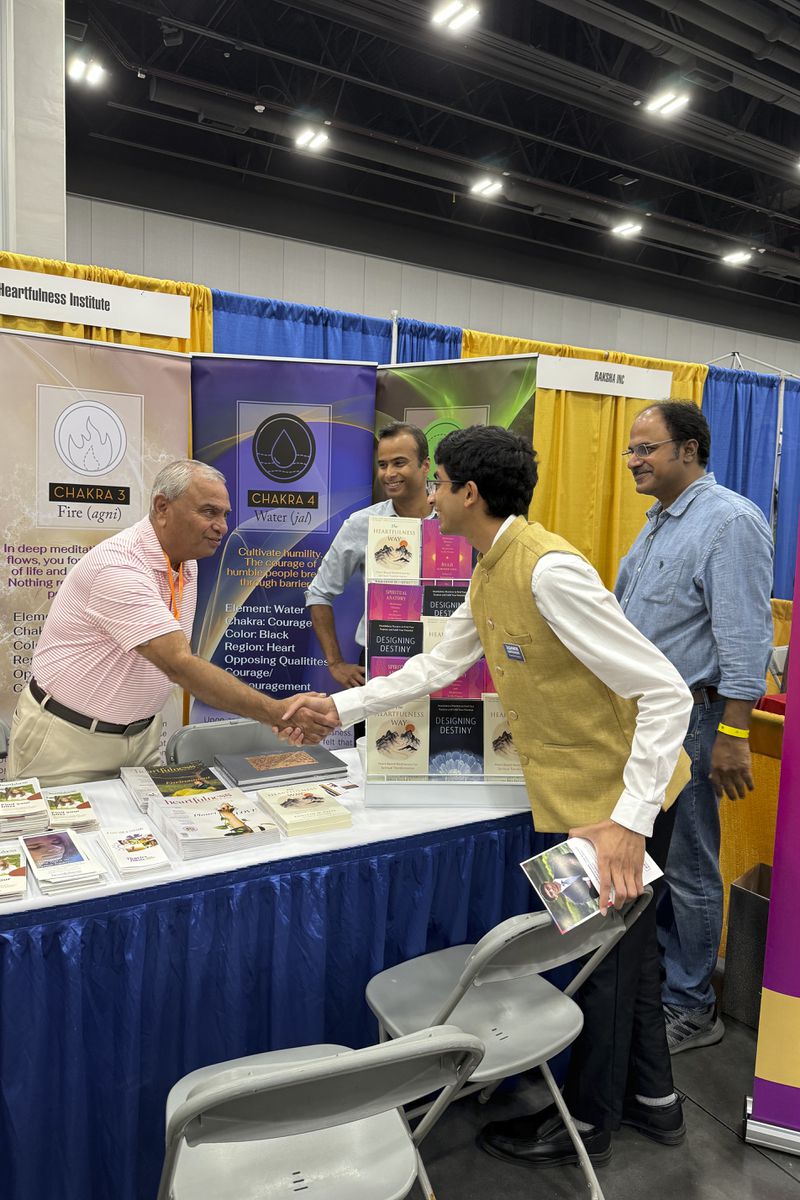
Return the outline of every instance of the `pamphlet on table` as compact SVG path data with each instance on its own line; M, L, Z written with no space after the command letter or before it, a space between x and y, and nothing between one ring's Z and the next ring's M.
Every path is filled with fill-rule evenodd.
M257 794L282 831L288 836L347 828L352 825L352 816L349 810L329 793L332 789L322 784L307 786L298 784L293 787L263 789Z

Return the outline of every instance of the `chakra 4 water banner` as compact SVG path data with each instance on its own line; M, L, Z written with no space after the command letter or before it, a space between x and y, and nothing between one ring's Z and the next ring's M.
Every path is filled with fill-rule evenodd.
M0 403L5 431L0 490L4 529L0 573L0 676L2 680L1 718L9 722L18 695L27 685L33 649L61 580L86 551L107 536L129 527L147 514L154 475L169 459L186 457L188 442L190 367L189 357L97 342L2 331L0 335L0 377L3 381ZM172 724L180 721L180 707L176 705Z
M287 698L302 690L330 691L334 685L312 630L303 596L334 536L350 513L371 503L376 365L362 363L195 355L192 364L192 423L194 456L218 468L226 477L232 505L229 533L217 555L200 563L195 649L201 655L261 691ZM358 574L335 604L337 631L344 655L357 662L355 633L364 605L363 577ZM191 721L215 719L225 715L195 700Z

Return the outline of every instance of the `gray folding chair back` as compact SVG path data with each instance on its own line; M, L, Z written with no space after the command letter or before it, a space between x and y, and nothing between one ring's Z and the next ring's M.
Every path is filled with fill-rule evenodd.
M773 646L768 666L768 671L780 693L786 691L786 670L789 646Z
M7 757L9 740L10 736L10 731L9 727L5 721L0 720L0 758Z
M200 1194L219 1200L282 1197L317 1183L328 1200L392 1200L407 1195L417 1177L428 1182L416 1147L483 1057L483 1043L453 1027L441 1027L361 1050L326 1044L258 1055L197 1070L175 1084L167 1101L166 1154L157 1200L192 1200ZM412 1134L399 1109L431 1092L440 1093L425 1120Z
M284 751L287 747L269 727L255 720L243 719L234 719L225 721L190 724L174 732L167 742L166 753L167 762L176 764L199 761L210 767L216 754L255 754Z

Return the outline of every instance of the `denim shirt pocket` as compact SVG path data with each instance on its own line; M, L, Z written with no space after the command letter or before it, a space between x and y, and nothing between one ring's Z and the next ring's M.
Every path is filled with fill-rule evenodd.
M650 560L646 565L645 577L640 586L640 595L643 600L652 603L669 604L673 601L685 558L667 558L654 551Z

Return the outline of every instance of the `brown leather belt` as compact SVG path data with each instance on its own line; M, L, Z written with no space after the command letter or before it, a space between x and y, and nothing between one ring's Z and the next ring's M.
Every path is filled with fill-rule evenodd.
M57 701L42 689L32 676L29 681L29 689L34 698L44 711L70 723L94 732L124 736L132 736L145 730L153 721L155 715L124 725L95 720L87 715L71 709Z
M711 704L715 702L720 698L716 687L711 686L707 686L692 690L692 698L695 704L698 704L707 702Z

